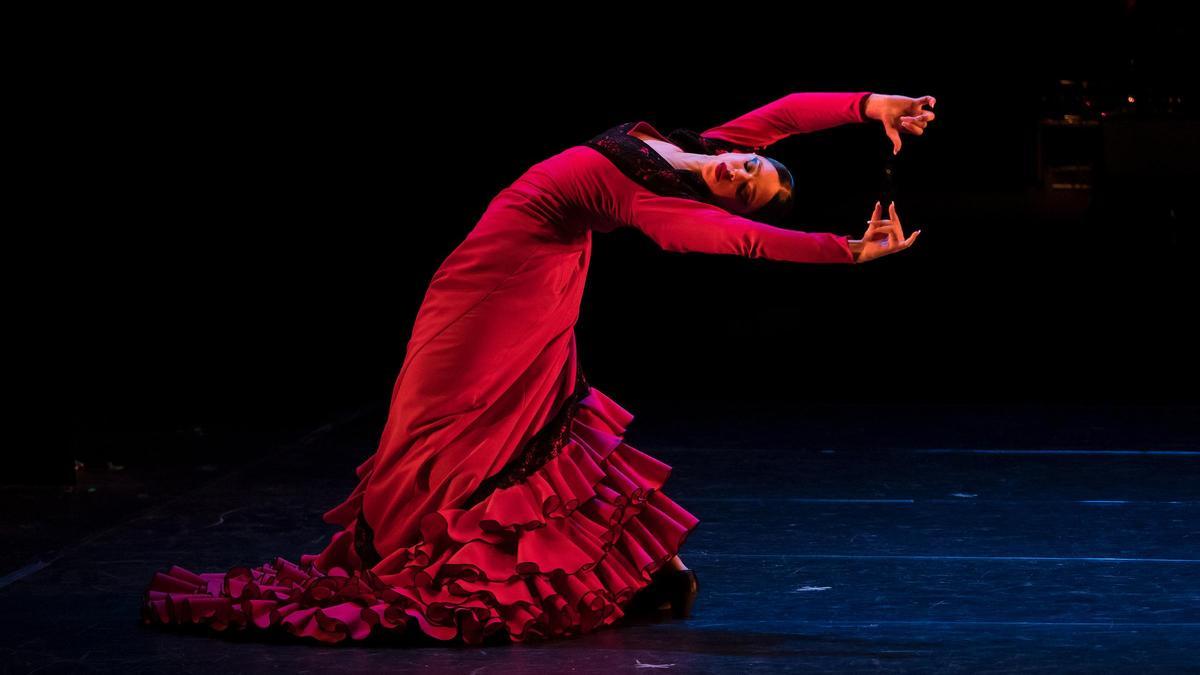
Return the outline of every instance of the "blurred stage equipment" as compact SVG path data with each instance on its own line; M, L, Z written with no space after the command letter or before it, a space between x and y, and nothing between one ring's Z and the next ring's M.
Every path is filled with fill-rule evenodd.
M1097 168L1102 159L1102 139L1100 118L1086 80L1058 80L1056 85L1044 99L1043 115L1038 121L1035 146L1037 181L1044 190L1089 190L1093 187Z

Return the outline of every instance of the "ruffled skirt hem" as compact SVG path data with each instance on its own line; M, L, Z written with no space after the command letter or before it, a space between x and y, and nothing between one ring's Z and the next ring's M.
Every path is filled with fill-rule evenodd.
M420 523L421 538L416 544L393 551L371 566L364 565L354 546L355 526L349 514L361 508L361 491L336 510L346 526L320 555L302 555L298 564L281 557L257 567L235 567L226 572L195 573L177 565L155 575L143 598L142 614L145 624L205 624L216 630L282 628L293 636L328 643L365 639L383 631L400 635L416 630L435 639L476 645L500 631L514 642L579 635L613 623L625 615L623 608L679 550L699 520L660 491L672 468L624 442L623 435L632 415L593 386L571 422L569 439L560 452L522 482L502 488L468 509L448 508L426 514Z

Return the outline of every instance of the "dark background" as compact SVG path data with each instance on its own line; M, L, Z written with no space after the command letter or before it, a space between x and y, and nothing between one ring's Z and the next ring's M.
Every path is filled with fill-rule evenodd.
M1190 167L1196 147L1196 77L1181 66L1189 51L1183 18L1165 4L1090 3L1056 8L981 8L913 17L869 11L840 18L758 14L757 26L612 6L553 26L473 15L487 29L468 29L446 17L105 17L121 28L93 32L79 22L73 49L55 54L54 103L42 104L64 189L47 206L57 223L38 232L52 259L34 278L50 299L30 302L48 331L39 341L39 397L54 423L55 447L85 461L169 462L167 445L130 442L130 434L173 434L194 440L217 429L235 433L314 426L338 411L386 405L425 286L442 260L467 234L491 198L533 163L628 119L702 130L793 91L858 91L937 96L937 120L924 138L908 137L896 164L896 201L907 231L924 230L913 250L861 266L807 266L723 256L665 253L633 229L598 236L577 330L582 362L593 382L640 414L661 403L782 401L795 404L1164 405L1195 403L1194 257L1187 247L1196 223ZM798 177L798 204L791 227L860 236L879 192L888 142L876 122L790 138L771 149ZM1095 170L1090 190L1052 190L1038 180L1037 120L1062 115L1063 79L1087 82L1095 111L1109 112L1099 130L1061 152L1092 158Z
M452 2L368 12L340 7L212 11L48 7L41 21L10 21L10 207L5 248L14 422L0 458L0 595L12 647L0 646L5 667L162 670L165 657L224 668L207 641L135 632L135 607L152 573L177 563L199 572L316 552L332 533L320 516L353 489L356 466L374 452L414 319L434 270L474 226L490 199L534 163L627 120L703 130L794 91L868 91L937 97L937 121L895 159L895 195L906 230L924 230L914 249L860 266L806 265L662 251L632 228L597 236L577 328L580 357L591 382L635 415L629 441L673 467L670 493L707 523L682 557L702 571L699 622L600 639L592 667L628 667L629 649L697 663L820 663L830 669L995 670L1009 664L1069 663L1064 671L1194 663L1197 451L1200 447L1195 308L1197 105L1193 26L1182 2L852 4L839 16L802 3L715 3L668 9L646 3L482 9ZM872 122L787 139L771 149L799 178L794 228L860 236L880 189L890 143ZM242 663L310 662L308 651L231 645Z

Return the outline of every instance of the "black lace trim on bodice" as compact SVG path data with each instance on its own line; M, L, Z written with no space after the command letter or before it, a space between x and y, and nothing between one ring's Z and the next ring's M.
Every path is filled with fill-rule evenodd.
M677 129L666 135L669 141L687 152L716 155L726 152L754 152L755 148L742 146L723 140L701 136L698 132L687 129Z
M571 424L576 414L580 400L590 394L590 386L586 380L582 367L577 364L575 389L543 427L529 439L523 449L499 471L485 479L459 508L468 509L481 502L496 490L514 485L524 480L558 455L568 441ZM381 557L374 545L374 533L360 509L356 520L354 546L366 569L380 563Z
M692 171L676 169L641 139L629 135L629 130L636 126L638 122L627 122L612 128L588 141L586 145L600 151L625 175L656 194L688 198L708 202L713 198L705 182ZM671 140L686 151L713 154L704 149L688 149L702 147L690 142L687 148Z

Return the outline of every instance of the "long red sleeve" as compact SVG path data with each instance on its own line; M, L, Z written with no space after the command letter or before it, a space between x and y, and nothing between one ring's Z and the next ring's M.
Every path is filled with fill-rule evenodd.
M665 251L727 254L799 263L855 263L846 237L828 232L809 232L778 227L746 218L699 200L658 194L647 189L624 174L600 152L588 146L576 146L532 168L517 184L529 186L529 195L513 204L523 210L545 210L543 195L552 194L562 201L562 223L581 223L594 230L609 231L617 227L633 227L644 233Z
M745 218L708 204L690 199L664 196L639 189L633 196L629 225L639 229L666 251L738 255L744 257L803 263L854 263L846 237L826 232L808 232L778 227Z
M759 150L791 135L816 131L850 123L862 122L861 102L870 92L822 92L818 93L793 93L703 132L702 136L728 142L740 147Z

